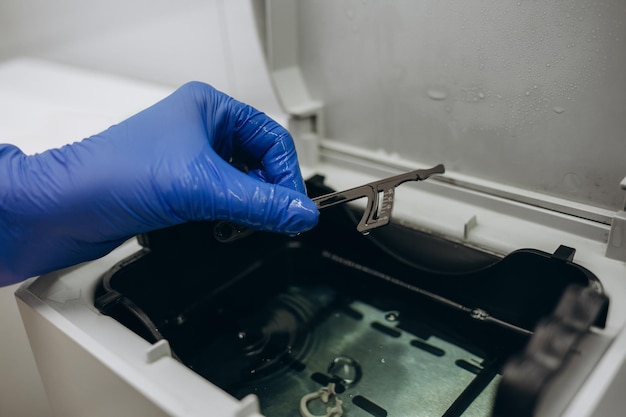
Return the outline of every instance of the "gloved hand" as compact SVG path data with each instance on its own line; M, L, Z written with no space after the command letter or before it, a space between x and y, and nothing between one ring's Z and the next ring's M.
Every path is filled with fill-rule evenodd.
M12 145L0 145L0 285L6 285L39 274L103 256L132 236L144 232L193 220L227 220L256 229L295 234L314 227L319 214L314 204L306 195L293 142L287 131L264 114L202 83L189 83L158 103L123 122L83 141L28 157ZM244 157L258 162L246 175L227 162L234 157Z

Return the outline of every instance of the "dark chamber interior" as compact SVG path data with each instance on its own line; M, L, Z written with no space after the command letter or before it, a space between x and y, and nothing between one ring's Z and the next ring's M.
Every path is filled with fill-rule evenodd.
M359 215L344 205L322 210L318 227L295 238L260 232L226 245L213 239L213 222L190 223L140 236L144 249L116 266L104 276L96 295L96 306L150 342L166 338L179 361L239 399L252 392L259 397L262 411L267 417L299 416L300 398L334 381L346 416L490 416L503 365L523 349L540 320L551 315L568 285L600 287L595 275L572 262L573 251L563 246L553 254L524 248L502 258L393 223L364 237L355 230ZM321 177L313 177L307 184L311 196L329 192ZM312 414L324 415L326 404L310 402Z

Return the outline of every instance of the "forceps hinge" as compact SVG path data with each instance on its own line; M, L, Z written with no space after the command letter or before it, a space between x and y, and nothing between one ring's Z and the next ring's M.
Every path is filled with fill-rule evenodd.
M415 170L346 190L329 193L312 199L319 210L363 198L367 198L366 206L361 219L357 226L357 230L364 234L368 234L370 230L386 225L390 222L395 194L395 188L406 182L424 180L435 174L442 174L446 172L442 163L432 168ZM214 229L214 237L219 241L225 243L234 241L249 235L253 230L229 221L222 221L217 223ZM379 203L379 193L382 193L382 198Z

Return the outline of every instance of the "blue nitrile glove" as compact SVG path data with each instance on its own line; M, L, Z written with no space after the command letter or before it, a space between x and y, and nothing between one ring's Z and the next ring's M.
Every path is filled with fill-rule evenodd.
M257 229L293 234L315 227L319 212L306 194L292 139L286 130L264 114L204 84L193 82L185 85L165 99L125 121L83 141L27 157L15 146L0 144L0 285L6 285L39 274L103 256L130 237L140 233L193 220L228 220ZM258 162L257 168L245 174L228 163L232 156L244 155Z

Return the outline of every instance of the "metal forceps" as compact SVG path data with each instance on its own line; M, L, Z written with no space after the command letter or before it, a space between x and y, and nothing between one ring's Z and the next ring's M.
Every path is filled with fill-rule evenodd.
M440 164L432 168L415 170L346 190L334 192L313 198L311 198L319 210L363 198L367 198L367 204L360 221L357 226L357 231L363 234L368 234L370 230L386 225L390 222L396 187L406 182L424 180L434 174L441 174L445 173L444 165ZM235 241L250 234L255 230L227 221L222 221L217 223L214 229L214 235L217 240L225 243ZM379 195L382 191L382 199L379 205Z

